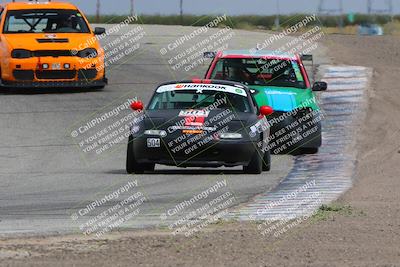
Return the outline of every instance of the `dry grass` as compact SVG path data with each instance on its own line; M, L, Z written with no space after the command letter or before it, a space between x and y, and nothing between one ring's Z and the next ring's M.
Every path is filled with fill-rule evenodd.
M358 26L347 26L342 28L336 27L325 27L323 28L323 32L327 34L349 34L354 35L358 33Z
M394 22L390 22L385 25L384 26L384 33L390 35L400 35L400 21L392 21Z

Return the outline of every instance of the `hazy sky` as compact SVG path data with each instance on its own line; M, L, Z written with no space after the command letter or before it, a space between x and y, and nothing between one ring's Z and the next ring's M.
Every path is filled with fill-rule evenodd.
M243 14L264 14L266 15L275 14L277 10L276 0L184 0L184 12L192 14L215 14L215 13L232 15ZM135 0L135 11L140 14L175 14L179 13L179 0ZM315 12L318 6L319 0L279 0L280 4L281 13L309 12ZM113 14L125 14L129 13L130 7L130 0L101 0L101 7L102 13ZM366 13L367 9L367 0L343 0L345 12L361 12ZM96 0L69 0L81 8L86 14L94 14L96 9ZM337 8L340 0L325 0L326 8ZM386 0L374 0L374 8L385 8L384 4ZM395 13L400 13L400 0L393 0L393 4Z

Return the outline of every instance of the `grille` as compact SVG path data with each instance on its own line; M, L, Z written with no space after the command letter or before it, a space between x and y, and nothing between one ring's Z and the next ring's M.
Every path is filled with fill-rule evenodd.
M95 69L80 69L78 73L78 79L83 80L89 80L94 79L97 75L97 70Z
M37 51L33 51L33 56L36 57L44 57L49 56L53 57L68 56L74 56L70 50L35 50Z
M28 81L32 81L34 78L34 71L32 70L14 70L13 73L14 78L17 80Z
M36 71L36 75L37 79L74 79L76 75L76 71L74 70L44 70L40 71Z
M50 39L45 38L41 38L39 39L35 39L39 42L37 43L68 43L69 41L70 40L66 38Z

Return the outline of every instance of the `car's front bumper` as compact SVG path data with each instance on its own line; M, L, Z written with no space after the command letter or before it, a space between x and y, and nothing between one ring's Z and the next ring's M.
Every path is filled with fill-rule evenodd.
M26 88L79 87L103 87L108 83L105 77L104 60L102 57L92 58L81 58L74 56L65 56L55 57L47 56L39 58L18 59L8 58L6 65L2 66L1 81L3 87ZM46 69L42 66L46 64Z
M178 152L173 152L172 148L168 148L168 140L161 141L161 146L158 148L151 148L147 147L147 137L139 137L133 140L133 147L136 160L140 163L152 163L182 167L214 167L227 166L229 167L242 165L247 166L255 152L257 144L249 141L227 140L211 141L206 145L194 149L187 153L190 146L182 149ZM153 138L150 135L149 138Z
M109 82L106 78L99 80L92 80L70 81L0 81L0 87L11 88L83 88L100 87L104 87Z

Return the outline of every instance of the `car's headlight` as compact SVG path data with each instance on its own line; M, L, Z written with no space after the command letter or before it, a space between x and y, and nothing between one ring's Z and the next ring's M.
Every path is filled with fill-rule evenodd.
M167 136L167 132L163 130L147 130L143 133L146 135L155 135L163 137Z
M238 133L221 133L219 137L221 138L219 139L241 139L243 137L242 134Z
M21 59L28 58L32 57L32 52L28 50L24 49L14 49L11 54L12 58L16 58Z
M78 52L78 56L82 58L96 58L98 55L98 53L96 49L92 48L88 48L84 49Z

